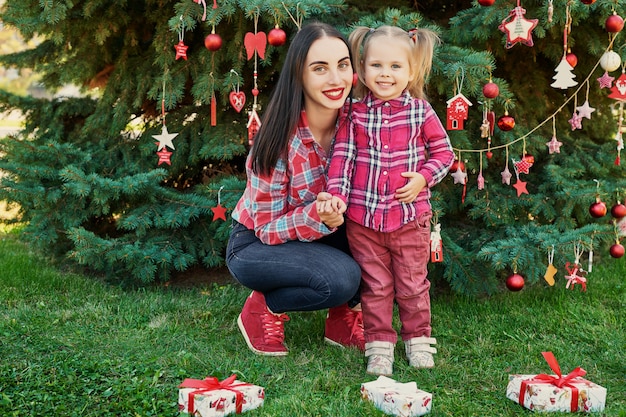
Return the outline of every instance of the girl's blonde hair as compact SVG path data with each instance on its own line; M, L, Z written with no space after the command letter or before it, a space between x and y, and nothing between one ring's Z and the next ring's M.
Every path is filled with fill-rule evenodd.
M425 84L431 70L435 46L440 43L440 39L436 33L427 29L413 29L408 32L396 26L385 25L375 29L362 26L358 26L350 33L349 40L356 71L358 75L358 82L354 90L356 98L362 98L369 92L364 82L363 58L367 53L369 43L372 39L387 37L392 41L405 43L409 52L409 63L414 76L407 86L409 93L416 98L427 99L425 91Z

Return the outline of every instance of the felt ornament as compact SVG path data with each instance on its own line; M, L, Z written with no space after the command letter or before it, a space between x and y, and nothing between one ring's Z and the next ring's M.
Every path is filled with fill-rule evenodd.
M515 44L520 42L528 46L533 46L532 31L538 24L538 19L526 19L524 16L527 11L520 6L520 1L518 0L517 5L501 23L498 28L507 35L506 46L507 49L513 47Z
M213 213L213 222L219 219L226 220L225 214L226 210L221 204L221 190L223 189L223 185L218 191L218 199L217 206L212 208L211 209Z

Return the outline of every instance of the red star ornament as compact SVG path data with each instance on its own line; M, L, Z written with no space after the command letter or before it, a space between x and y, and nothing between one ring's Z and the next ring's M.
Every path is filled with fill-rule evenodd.
M187 57L186 52L188 48L188 45L187 47L181 39L178 44L174 46L176 53L175 60L182 58L187 61Z
M518 179L516 183L512 186L516 189L517 193L517 197L520 197L522 193L523 194L529 194L526 187L527 183Z
M225 214L226 210L226 208L220 205L222 204L218 203L219 204L215 207L211 208L211 209L213 213L213 220L211 221L215 221L218 219L226 220Z
M163 149L155 153L159 156L158 165L165 163L171 166L171 162L170 158L172 154L172 152L168 151L167 148L163 148Z
M524 159L521 160L516 162L515 163L516 168L519 173L529 174L529 170L532 165L531 163Z
M506 49L510 48L519 42L520 42L528 46L533 46L532 31L538 24L538 19L527 19L523 17L526 12L519 4L519 0L518 1L518 6L511 11L508 17L504 19L498 29L507 34Z

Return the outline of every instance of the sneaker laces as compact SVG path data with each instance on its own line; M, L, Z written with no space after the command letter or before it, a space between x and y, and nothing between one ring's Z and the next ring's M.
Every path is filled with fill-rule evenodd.
M282 345L284 341L284 327L283 322L289 321L289 317L285 313L279 314L275 314L268 312L261 314L261 319L264 332L264 338L266 343L271 345L272 344Z
M363 320L362 315L360 311L355 311L349 308L349 313L344 316L344 320L347 324L350 329L351 340L364 344L365 343L364 334Z

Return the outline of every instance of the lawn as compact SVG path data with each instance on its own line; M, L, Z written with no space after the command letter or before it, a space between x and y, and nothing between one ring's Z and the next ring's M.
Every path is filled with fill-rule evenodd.
M113 287L98 280L60 271L20 242L16 233L0 234L0 416L178 416L178 386L184 378L203 378L210 375L223 379L235 373L241 380L265 387L266 394L264 407L244 413L249 416L293 417L302 416L340 417L383 416L374 406L360 399L359 385L375 378L366 374L362 353L328 346L322 340L325 312L292 313L286 327L286 340L291 353L282 359L257 356L248 350L238 330L235 320L249 291L233 282L162 286L130 290ZM425 370L410 369L404 360L402 344L396 346L395 380L416 382L419 388L434 394L431 416L514 416L535 415L504 396L509 373L551 373L540 352L552 350L565 374L579 365L588 372L586 377L608 389L605 416L626 416L626 376L624 319L626 310L626 257L618 260L608 257L597 259L586 292L565 289L562 266L554 288L542 282L515 293L506 291L487 299L473 299L438 290L432 299L433 334L438 340L435 369Z

